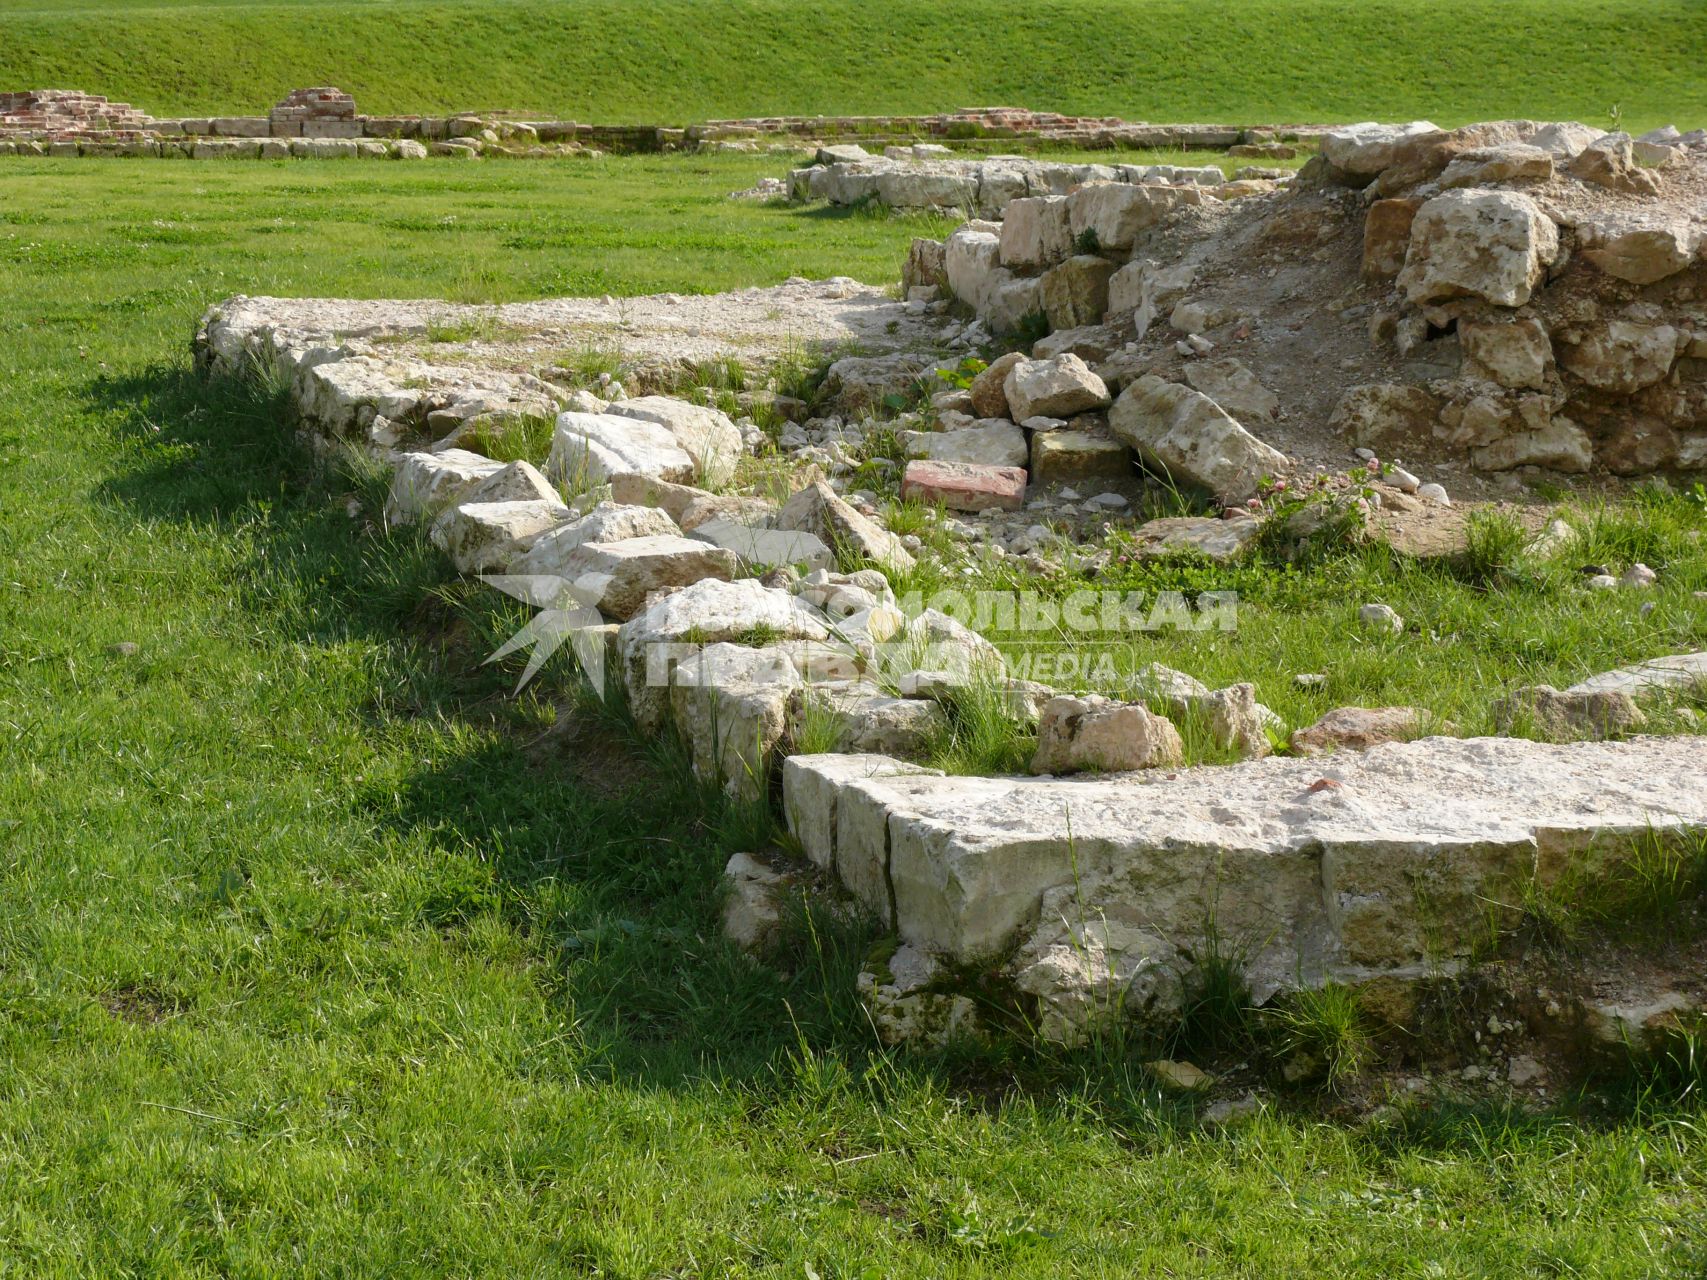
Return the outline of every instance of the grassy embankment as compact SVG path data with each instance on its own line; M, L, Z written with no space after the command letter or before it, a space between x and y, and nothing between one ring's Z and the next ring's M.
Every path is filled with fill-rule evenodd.
M877 21L863 0L659 0L640 6L620 0L300 0L296 3L202 0L178 3L0 0L0 86L79 87L162 114L255 114L295 87L333 83L355 94L361 109L378 114L507 108L586 121L672 123L743 115L923 112L995 104L1163 121L1330 121L1429 118L1446 125L1511 115L1608 123L1615 108L1630 127L1707 124L1707 15L1695 0L1441 0L1424 6L1400 0L1056 0L1021 6L990 0L894 0Z

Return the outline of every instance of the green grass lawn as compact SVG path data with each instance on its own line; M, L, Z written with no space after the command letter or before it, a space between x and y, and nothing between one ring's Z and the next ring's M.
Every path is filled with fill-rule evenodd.
M0 0L0 84L8 88L71 86L132 102L156 114L256 114L297 86L332 83L354 93L362 110L384 113L510 108L589 121L673 123L734 115L920 112L998 104L1162 121L1321 121L1427 117L1445 125L1512 115L1606 123L1614 107L1631 126L1707 124L1707 13L1698 0L1124 0L1044 0L1022 6L993 0L888 0L877 14L865 0L392 0L324 1L189 0L185 3Z
M496 1275L541 1276L1691 1276L1707 1268L1707 1143L1698 1106L1577 1110L1535 1117L1445 1105L1403 1108L1387 1123L1345 1127L1284 1106L1229 1134L1198 1130L1122 1057L958 1064L877 1053L850 1001L848 939L824 934L788 975L751 965L717 938L719 868L741 833L577 722L557 725L549 696L511 699L462 587L414 541L375 534L292 442L273 404L204 388L189 371L187 340L204 305L232 292L506 298L773 283L790 274L890 277L914 224L723 202L774 165L720 156L704 162L362 165L6 162L0 180L0 958L0 1273L36 1276Z

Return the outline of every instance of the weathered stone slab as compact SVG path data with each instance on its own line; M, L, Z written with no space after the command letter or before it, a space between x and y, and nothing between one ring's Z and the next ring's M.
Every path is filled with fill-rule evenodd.
M692 537L728 550L744 565L771 567L799 564L809 570L831 568L835 559L828 546L813 534L797 531L756 528L726 519L717 518L698 523L691 530Z
M1010 368L1004 379L1004 394L1013 420L1019 423L1038 416L1063 418L1107 406L1110 402L1107 386L1077 355L1063 354L1051 358L1019 361Z
M1139 554L1155 556L1196 554L1217 560L1232 560L1243 554L1260 532L1262 523L1252 518L1166 517L1147 522L1134 531L1134 545Z
M385 507L385 522L393 527L412 523L464 500L464 495L478 482L502 469L502 463L465 450L452 449L439 453L406 453L398 460Z
M1130 249L1138 236L1180 207L1212 203L1215 198L1199 186L1104 184L1084 187L1067 197L1070 231L1075 240L1083 242L1093 237L1097 252L1111 253Z
M696 776L720 784L733 795L759 796L767 790L772 755L784 736L790 695L802 682L789 653L775 646L751 648L729 643L715 643L688 654L673 668L668 696L672 718L691 755Z
M1003 420L941 432L908 431L902 432L902 445L909 457L1000 466L1025 466L1029 454L1025 433L1011 422Z
M1109 427L1116 437L1135 447L1148 464L1159 467L1175 480L1202 487L1224 500L1241 499L1254 494L1262 477L1284 474L1291 466L1285 455L1253 436L1208 397L1184 385L1148 375L1128 386L1109 413Z
M608 414L651 422L663 427L694 461L697 478L702 485L714 487L724 485L732 478L736 464L744 451L741 434L730 419L718 410L658 395L610 403L604 412Z
M623 624L617 641L624 682L635 719L645 730L655 730L662 724L674 668L705 645L751 641L763 636L767 643L791 639L826 640L829 634L821 615L785 591L768 588L753 578L729 582L705 580L668 594Z
M1060 429L1036 432L1031 437L1030 476L1036 483L1047 484L1131 479L1135 457L1128 446L1099 432Z
M562 559L562 575L574 584L578 601L598 608L607 617L627 621L654 593L681 588L706 579L730 580L739 565L735 553L703 541L675 535L658 535L607 542L584 542Z
M1606 858L1653 831L1707 830L1707 757L1698 738L1648 738L1612 743L1545 744L1515 739L1428 739L1314 760L1280 758L1095 780L870 776L849 784L838 758L798 758L784 774L785 812L821 863L860 868L865 884L887 880L902 939L958 962L983 963L1007 954L1039 921L1046 894L1057 889L1075 896L1081 910L1139 924L1155 939L1157 962L1174 963L1177 948L1199 942L1211 909L1223 938L1250 944L1250 977L1258 994L1324 979L1421 974L1464 955L1486 933L1489 904L1516 904L1528 876L1553 881L1573 863ZM860 770L874 776L882 765L862 760ZM822 843L831 828L837 842L827 855Z
M610 477L612 498L617 503L660 508L678 525L690 506L699 499L716 496L705 490L691 485L679 484L636 473L620 473Z
M1524 305L1560 251L1557 228L1532 198L1514 192L1460 188L1434 197L1422 205L1411 224L1409 248L1397 282L1411 302L1421 304L1472 296L1508 308Z
M1571 686L1564 692L1573 694L1607 692L1624 693L1636 698L1657 693L1686 693L1707 689L1707 651L1666 656L1600 674Z
M664 511L653 507L602 503L583 516L555 527L540 536L510 566L515 574L572 580L571 563L574 552L584 544L621 542L625 540L676 535L680 532ZM543 606L556 602L562 591L553 583L544 583L531 602Z
M461 573L504 572L542 534L569 518L569 509L559 501L533 500L486 503L463 503L442 513L429 532L433 543L448 554Z
M688 483L698 477L698 464L670 429L649 420L610 414L563 413L558 417L546 471L555 481L580 487L603 482L618 474L633 473L675 483Z
M820 481L792 495L776 515L775 528L812 533L835 552L853 559L866 560L901 573L911 568L915 562L895 535L853 508L826 483Z

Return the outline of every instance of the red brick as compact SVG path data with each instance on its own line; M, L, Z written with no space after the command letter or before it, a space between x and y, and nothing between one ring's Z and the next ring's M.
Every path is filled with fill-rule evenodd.
M939 502L953 510L978 511L991 509L1016 510L1023 506L1028 475L1023 468L920 459L908 463L903 476L901 494L903 498L916 497L925 502Z

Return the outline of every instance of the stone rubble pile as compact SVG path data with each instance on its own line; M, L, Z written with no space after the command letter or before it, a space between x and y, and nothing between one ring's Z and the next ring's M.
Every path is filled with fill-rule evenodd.
M1294 182L1227 201L1210 184L1145 184L1102 175L1063 190L1001 200L1001 222L970 220L943 242L917 241L905 269L910 299L952 296L995 334L1046 332L1033 353L1079 352L1114 399L1107 426L1155 467L1229 498L1284 470L1275 454L1332 466L1349 446L1452 470L1638 474L1707 469L1707 134L1657 130L1636 139L1579 125L1505 121L1443 131L1425 123L1330 130ZM843 164L831 164L817 181L832 184Z

